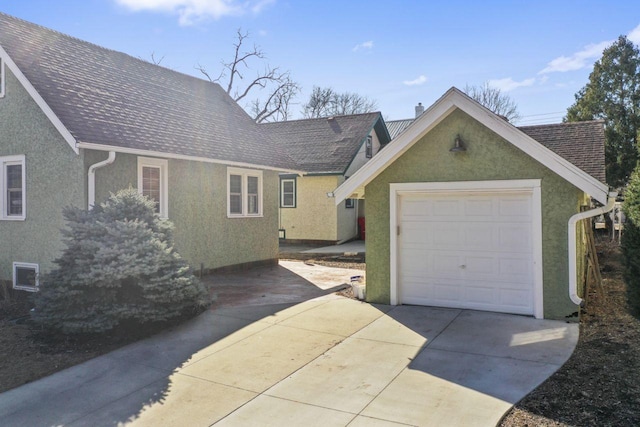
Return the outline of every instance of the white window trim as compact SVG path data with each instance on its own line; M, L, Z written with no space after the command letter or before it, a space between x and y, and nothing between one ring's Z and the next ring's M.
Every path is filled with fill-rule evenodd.
M366 140L365 143L365 157L368 158L372 158L374 153L373 152L373 139L371 135L368 135Z
M245 169L232 167L227 167L227 218L234 218L263 217L263 172L260 170ZM240 175L242 183L241 195L242 205L242 213L231 213L230 192L230 179L231 175ZM252 214L248 213L247 191L248 189L248 177L258 177L258 213Z
M542 250L542 220L541 179L526 179L519 180L475 181L447 182L389 183L390 193L389 199L390 211L389 231L390 239L390 304L395 306L399 304L398 285L399 272L398 257L399 245L397 232L399 224L399 202L402 195L414 193L437 193L444 194L477 193L488 193L493 194L497 193L520 192L531 194L532 200L532 220L534 289L533 290L534 318L543 319L543 273Z
M24 155L18 155L14 156L10 156L0 157L0 190L2 191L2 195L0 199L0 207L2 211L0 215L0 220L15 221L24 221L26 217L26 163ZM19 163L22 167L22 211L21 215L8 215L7 210L7 206L8 202L7 198L6 177L6 167L10 165L14 165Z
M280 207L285 208L296 208L297 198L296 178L282 178L280 181ZM290 205L285 204L284 199L284 182L293 182L293 197L292 204Z
M138 183L137 185L139 194L143 194L143 167L154 167L160 169L160 200L159 213L162 218L168 218L168 161L165 159L138 157Z
M17 262L13 262L12 274L13 284L13 289L29 291L33 292L38 291L39 285L39 265L34 263ZM35 270L35 274L36 282L34 287L17 285L16 281L17 281L17 268L31 268Z
M4 61L2 57L0 57L0 98L4 97L5 95L5 88L6 84L5 79L5 66Z

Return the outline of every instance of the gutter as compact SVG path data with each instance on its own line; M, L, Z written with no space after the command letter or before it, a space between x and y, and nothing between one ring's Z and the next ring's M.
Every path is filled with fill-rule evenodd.
M590 218L609 212L614 208L617 194L617 192L611 192L608 194L607 205L601 207L576 214L569 219L568 226L568 245L569 267L569 295L573 303L582 306L584 300L577 295L577 263L576 234L577 222L583 219Z
M107 159L103 161L94 164L89 167L88 172L88 209L92 209L95 203L95 171L98 169L111 164L115 161L116 155L116 151L110 151Z

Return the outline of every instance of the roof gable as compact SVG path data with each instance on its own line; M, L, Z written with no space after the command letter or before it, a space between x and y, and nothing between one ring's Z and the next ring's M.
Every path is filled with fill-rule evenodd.
M337 203L355 194L360 196L364 194L364 187L388 166L392 163L452 112L456 109L461 110L572 184L602 203L606 203L608 191L608 186L552 151L539 143L528 135L479 104L456 88L451 88L408 127L390 144L381 153L366 164L344 183L334 191Z
M81 147L110 147L116 150L133 150L254 166L288 170L294 170L295 162L268 137L262 134L253 120L219 85L161 67L125 54L104 48L16 18L0 13L0 45L12 60L14 65Z
M380 112L360 114L297 120L281 122L261 123L260 127L268 130L275 142L287 151L297 164L298 168L310 174L344 174L369 134L375 130L382 145L388 143L390 139Z

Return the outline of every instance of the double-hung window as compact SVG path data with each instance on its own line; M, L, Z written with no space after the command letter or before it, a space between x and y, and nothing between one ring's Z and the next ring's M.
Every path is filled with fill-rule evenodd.
M228 217L258 217L262 216L262 171L246 169L234 168L229 167L227 171L227 191L228 195L227 200L227 211Z
M284 208L296 208L296 178L281 178L280 183L280 206Z
M26 192L25 155L14 156L0 157L0 165L2 172L0 179L0 186L2 189L2 197L0 204L2 211L0 218L3 220L24 220L26 217Z
M168 218L168 164L167 160L154 158L138 157L138 192L147 197L155 202L155 210L162 218Z

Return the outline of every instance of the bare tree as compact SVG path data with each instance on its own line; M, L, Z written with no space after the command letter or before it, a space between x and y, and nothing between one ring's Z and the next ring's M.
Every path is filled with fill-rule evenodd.
M374 111L377 107L376 101L372 100L365 96L350 92L339 93L329 87L324 89L315 85L308 101L303 107L302 113L304 118L311 118L326 117L338 115L345 115L363 113Z
M502 116L511 122L518 120L521 117L516 104L508 95L501 92L500 89L493 87L487 82L486 82L479 86L472 86L466 85L464 89L465 93L476 101L496 114Z
M245 107L250 109L257 123L269 120L286 120L290 114L289 109L292 99L296 96L300 89L299 85L291 79L289 71L281 71L279 67L272 68L267 64L262 66L262 70L255 73L245 82L245 76L251 71L253 62L266 62L266 55L255 43L251 49L245 49L246 41L250 34L238 28L234 45L234 55L231 61L222 63L222 69L216 78L212 78L208 71L201 64L196 67L201 73L211 81L221 84L228 94L237 102L245 100ZM268 91L268 95L264 97L258 97L246 104L246 99L249 95L262 90Z

